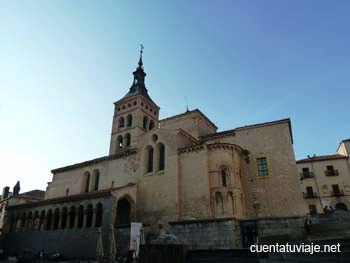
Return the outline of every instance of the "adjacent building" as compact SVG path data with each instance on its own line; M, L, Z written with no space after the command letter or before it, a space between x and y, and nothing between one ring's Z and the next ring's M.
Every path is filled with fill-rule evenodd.
M340 141L336 154L320 156L308 156L308 158L296 161L300 178L300 184L303 198L311 214L322 213L325 206L346 211L348 211L350 204L350 163L349 159L350 147L350 139Z

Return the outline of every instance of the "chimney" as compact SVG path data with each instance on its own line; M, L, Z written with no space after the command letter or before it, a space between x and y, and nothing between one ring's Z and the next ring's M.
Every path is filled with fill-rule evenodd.
M9 195L9 189L11 188L7 186L3 188L2 197L2 199L4 199L8 197Z

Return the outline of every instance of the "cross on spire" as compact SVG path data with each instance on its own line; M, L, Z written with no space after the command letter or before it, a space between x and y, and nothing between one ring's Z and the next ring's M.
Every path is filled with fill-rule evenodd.
M142 55L144 47L143 44L140 44L140 58L138 64L140 69L141 67L142 69L143 64L142 59Z

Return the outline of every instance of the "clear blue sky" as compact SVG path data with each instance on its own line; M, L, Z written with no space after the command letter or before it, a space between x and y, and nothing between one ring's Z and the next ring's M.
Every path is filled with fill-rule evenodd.
M128 90L132 82L132 73L138 61L140 43L144 43L144 64L147 75L146 84L153 99L161 108L161 118L184 112L186 95L191 109L199 108L222 130L231 129L235 127L290 117L292 121L296 159L300 159L309 154L326 154L335 152L340 140L350 138L349 105L350 54L350 1L342 1L230 1L199 0L188 1L10 1L0 1L0 139L1 187L8 185L13 186L17 180L21 180L22 191L38 188L44 189L51 178L51 169L103 156L108 154L113 108L113 102L121 98Z

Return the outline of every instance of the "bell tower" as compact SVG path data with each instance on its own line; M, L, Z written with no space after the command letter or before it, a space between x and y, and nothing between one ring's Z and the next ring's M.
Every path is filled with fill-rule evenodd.
M141 136L147 132L155 128L158 128L159 114L159 108L152 100L148 94L148 91L145 85L145 80L146 74L144 71L142 57L143 51L143 47L141 44L140 57L137 68L133 73L133 82L128 93L121 99L114 103L115 107L114 112L111 138L109 154L111 155L127 149L135 148Z

